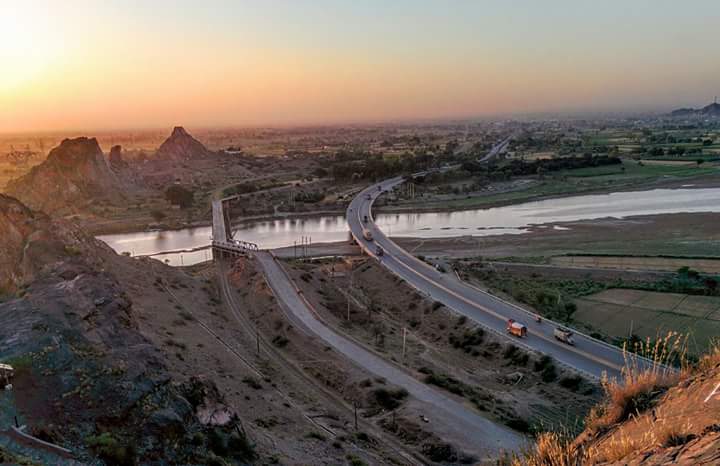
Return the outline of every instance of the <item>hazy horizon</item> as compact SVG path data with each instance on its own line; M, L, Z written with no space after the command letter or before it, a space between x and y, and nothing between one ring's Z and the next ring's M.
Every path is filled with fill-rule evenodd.
M3 0L0 4L0 108L0 133L88 130L156 129L180 125L205 128L290 127L459 120L537 114L662 112L676 107L703 106L720 93L720 61L716 59L714 31L720 15L720 3L701 0L680 4L669 1L603 2L574 2L566 0L540 5L528 0L508 3L499 1L446 3L398 1L389 5L378 2L238 2L219 0L204 3L159 1L151 3L110 1L99 4L84 0L64 2Z

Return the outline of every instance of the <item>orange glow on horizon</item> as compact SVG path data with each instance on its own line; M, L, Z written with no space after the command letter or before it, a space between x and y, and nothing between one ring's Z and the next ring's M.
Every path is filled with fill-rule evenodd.
M173 8L169 2L135 5L110 0L101 4L84 0L69 0L67 5L46 0L6 1L0 8L0 132L84 128L133 128L175 125L202 126L280 125L466 117L539 111L656 109L676 105L701 103L714 95L720 63L707 55L705 36L686 33L685 42L659 35L658 18L649 18L646 25L627 24L615 31L606 28L620 20L603 9L604 19L581 24L575 17L556 24L557 18L542 19L543 8L526 17L496 1L480 7L465 5L457 15L437 5L418 7L415 17L382 17L385 6L336 6L329 11L311 3L301 7L291 2L280 10L265 10L263 3L214 1L208 6L180 0L186 8ZM492 14L530 20L527 24L500 21ZM344 23L354 17L362 26ZM681 20L667 15L667 21Z

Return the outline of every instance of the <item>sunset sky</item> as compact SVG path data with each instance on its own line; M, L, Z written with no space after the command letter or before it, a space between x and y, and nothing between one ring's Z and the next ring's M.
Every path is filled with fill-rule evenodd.
M303 1L299 0L225 1L0 0L0 132L66 129L165 127L177 124L193 126L283 125L467 117L546 111L608 111L665 110L678 106L700 106L720 93L720 0L647 0L597 1L591 0Z

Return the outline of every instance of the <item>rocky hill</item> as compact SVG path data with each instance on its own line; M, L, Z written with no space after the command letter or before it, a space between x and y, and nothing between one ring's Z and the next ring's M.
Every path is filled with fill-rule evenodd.
M0 390L0 461L28 451L33 444L18 440L8 429L18 419L32 435L72 450L73 456L84 464L206 464L219 455L229 459L216 464L245 463L254 457L253 449L238 429L233 414L225 408L223 397L212 382L192 377L177 378L169 368L167 352L143 333L139 313L144 304L122 276L146 276L149 263L117 255L103 243L85 234L73 225L30 210L15 199L0 195L0 284L0 362L11 364L15 369L12 390ZM163 293L154 291L158 295L156 313L173 312ZM221 420L200 420L207 405L222 414ZM44 457L40 464L64 464ZM42 458L45 450L40 446L35 452Z
M683 117L720 118L720 104L715 102L699 109L687 108L683 108L672 111L670 115L673 117Z
M209 157L212 153L205 146L193 137L182 127L177 126L173 129L172 133L162 144L156 152L156 157L160 159L173 160L186 160Z
M81 210L89 203L95 202L118 203L124 198L123 189L118 177L112 170L96 139L94 138L79 137L74 139L64 139L59 146L51 150L45 162L33 168L24 176L8 183L6 193L20 200L33 209L44 211L52 215L59 213L73 213Z
M672 464L689 465L720 465L720 348L715 348L712 353L704 357L695 368L685 370L680 374L667 375L658 370L642 372L630 371L621 384L606 382L606 400L593 411L586 421L586 430L576 439L564 440L556 434L544 434L539 437L534 454L515 462L516 466L522 465L533 466L629 465L655 466Z

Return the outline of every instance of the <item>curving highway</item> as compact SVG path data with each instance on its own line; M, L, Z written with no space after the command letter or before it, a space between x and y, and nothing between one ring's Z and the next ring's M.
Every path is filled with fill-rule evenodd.
M396 177L373 185L360 192L347 208L347 219L351 233L362 249L369 255L374 257L389 270L432 299L440 302L456 312L499 334L506 335L506 323L509 318L523 323L527 326L528 334L525 338L510 337L517 345L552 356L559 362L592 377L599 378L605 374L609 377L619 377L626 362L625 355L622 350L603 342L574 331L575 346L571 346L554 339L553 330L560 325L544 319L539 324L535 319L535 314L480 290L439 271L418 259L391 241L375 224L372 217L372 206L374 201L385 192L405 182L402 177ZM506 139L497 145L480 161L485 161L505 150L510 139ZM645 366L652 363L637 357L639 365ZM382 254L378 254L378 248L382 248ZM425 175L426 171L416 175ZM372 239L368 240L368 232Z

